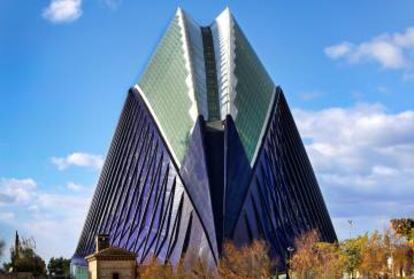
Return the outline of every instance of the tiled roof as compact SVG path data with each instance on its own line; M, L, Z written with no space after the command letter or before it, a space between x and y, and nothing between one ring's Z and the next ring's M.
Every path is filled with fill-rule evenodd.
M116 247L111 247L103 249L101 251L94 253L84 258L88 261L95 260L93 259L102 260L135 260L136 256L136 254L125 249Z

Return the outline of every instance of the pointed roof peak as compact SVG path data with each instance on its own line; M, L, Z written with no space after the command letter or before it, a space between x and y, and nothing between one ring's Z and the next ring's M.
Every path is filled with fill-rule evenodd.
M176 15L180 15L184 13L184 11L181 6L178 6L176 10L175 16Z
M230 22L234 20L234 17L231 11L229 6L226 6L219 14L215 19L215 21L220 20L220 19L226 21ZM178 6L175 13L175 16L184 17L199 25L197 21L196 21L190 16L188 14L181 6Z
M226 6L224 10L216 17L216 21L217 20L221 18L225 18L230 20L234 17L233 16L229 7L230 6Z
M185 9L184 9L180 6L178 6L175 14L177 16L183 16L188 17L188 14Z
M227 5L223 11L224 12L228 13L228 14L232 15L229 5L228 7Z

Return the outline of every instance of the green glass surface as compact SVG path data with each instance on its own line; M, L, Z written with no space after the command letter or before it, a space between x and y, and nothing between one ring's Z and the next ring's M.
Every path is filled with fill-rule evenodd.
M185 66L185 62L184 51L182 45L182 31L178 21L178 16L176 16L171 23L152 57L139 83L157 118L167 140L176 154L177 160L181 163L185 154L190 131L194 123L189 114L191 105L191 101L188 95L188 87L186 83L186 79L189 74Z
M183 31L179 23L179 17L175 16L154 53L141 78L139 84L157 118L167 140L174 152L179 164L183 160L187 147L190 132L194 123L189 114L191 101L188 95L189 90L186 80L190 74L187 70L183 45ZM238 25L235 21L234 27L235 43L235 68L234 73L237 79L236 90L237 94L234 102L237 112L235 123L248 158L252 159L261 134L274 91L274 84ZM216 97L209 83L212 78L207 73L208 81L203 80L204 71L209 69L201 68L203 57L203 44L197 34L197 26L187 25L189 29L189 49L192 66L195 70L194 90L195 98L199 108L207 106L210 120L217 120L219 113ZM210 53L204 49L204 55ZM202 91L207 97L201 96ZM207 87L207 91L201 88Z
M237 81L236 90L237 94L234 103L237 110L237 116L235 121L236 127L243 143L247 157L252 160L262 129L265 124L267 112L269 108L274 90L274 83L268 74L238 25L235 23L235 74Z

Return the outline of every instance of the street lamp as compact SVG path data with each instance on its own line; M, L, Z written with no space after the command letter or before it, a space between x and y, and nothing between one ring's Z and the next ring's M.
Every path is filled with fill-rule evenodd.
M347 221L350 226L349 238L351 239L352 237L352 235L353 221L350 219Z
M288 253L288 261L286 265L286 270L287 278L290 279L290 267L292 254L295 249L293 247L289 246L287 249Z

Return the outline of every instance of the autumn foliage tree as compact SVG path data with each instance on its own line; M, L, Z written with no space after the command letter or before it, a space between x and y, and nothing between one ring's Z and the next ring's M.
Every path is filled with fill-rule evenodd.
M346 274L348 278L412 278L414 266L414 253L412 243L413 239L411 235L414 223L406 219L400 220L391 222L392 231L386 230L383 234L376 231L372 233L345 240L339 243L328 243L320 242L319 235L316 231L311 231L298 238L295 242L296 250L290 262L291 270L295 278L311 278L320 279L342 278Z
M176 266L173 266L170 262L164 263L160 262L155 258L153 258L149 261L138 268L138 278L147 279L199 279L218 278L216 270L209 266L206 260L193 251L187 252Z
M391 226L395 233L405 238L412 247L414 247L414 219L408 218L402 218L398 219L392 219L391 222Z
M291 271L299 278L308 278L333 279L342 277L345 264L345 257L341 252L338 245L324 242L320 242L319 234L315 229L304 234L295 241L296 251L290 262Z
M383 233L376 232L345 240L339 243L330 243L322 242L318 231L312 230L295 239L295 250L289 261L290 274L291 278L300 279L331 279L348 278L390 278L412 278L413 265L414 261L413 240L414 221L410 219L396 219L391 221L392 230L388 230ZM199 254L189 251L175 267L170 264L159 263L155 259L146 265L139 268L139 278L160 279L185 279L208 278L217 279L221 278L236 279L271 278L275 275L276 263L269 258L268 247L264 241L254 241L250 246L238 247L231 243L225 243L217 268L209 266Z
M413 269L413 265L414 257L412 248L409 245L405 244L400 244L400 245L394 247L392 258L393 257L392 267L393 267L392 273L399 277L399 278L403 278L405 273L406 274L411 274Z
M168 263L163 263L159 262L155 257L153 258L147 262L139 266L138 271L138 278L153 279L168 279L175 278L176 274L173 269L172 265Z
M306 233L295 240L296 251L290 261L289 265L292 272L296 274L297 277L302 278L306 278L306 276L312 273L314 268L317 263L315 250L315 246L318 241L319 243L319 234L315 229Z
M146 279L205 279L210 278L214 279L218 278L235 279L261 279L270 278L270 275L275 271L276 263L269 258L268 253L268 247L264 241L256 240L250 245L239 248L231 243L224 244L222 257L217 268L211 268L205 260L193 251L188 251L181 261L177 264L175 268L169 263L164 264L158 261L154 258L145 264L140 266L138 270L139 278Z
M223 255L218 267L218 273L221 278L236 279L247 278L245 279L262 278L269 278L276 266L276 262L271 260L268 255L268 247L264 241L256 240L250 245L239 248L231 243L225 243L223 251Z
M217 278L217 272L213 267L209 265L205 257L199 255L196 251L191 250L186 253L184 260L180 264L178 270L178 274L181 274L183 279L194 279L201 278L199 279Z
M404 278L404 275L410 275L412 274L414 259L413 247L406 236L405 238L401 233L397 233L394 229L390 231L388 231L384 234L385 244L389 249L389 254L388 268L390 271L392 278Z
M333 243L320 242L315 245L317 260L317 264L314 269L314 274L318 276L317 278L325 279L329 279L342 278L343 273L345 264L345 257L341 252L337 243L331 244Z
M384 241L384 236L377 232L375 232L369 236L365 244L362 248L362 260L361 264L359 268L360 273L370 278L378 278L382 274L387 272L387 263L389 247L388 248Z

